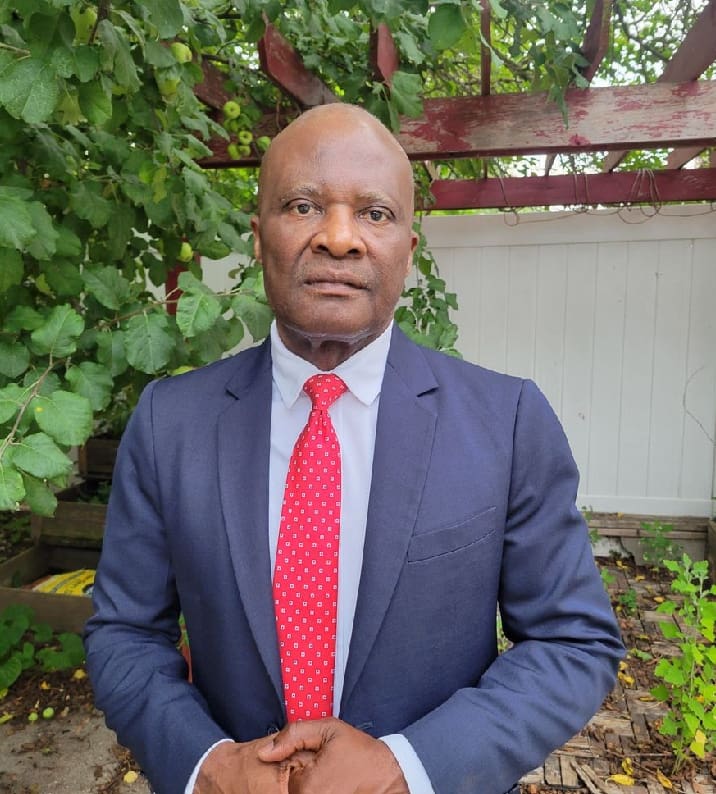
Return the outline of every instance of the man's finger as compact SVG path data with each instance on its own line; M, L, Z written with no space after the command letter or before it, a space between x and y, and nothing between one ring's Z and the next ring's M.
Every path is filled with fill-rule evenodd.
M258 754L259 759L267 763L273 763L285 761L295 753L302 751L311 751L315 752L321 749L332 736L331 725L331 720L303 721L292 723L273 737L272 742L265 745L259 749Z

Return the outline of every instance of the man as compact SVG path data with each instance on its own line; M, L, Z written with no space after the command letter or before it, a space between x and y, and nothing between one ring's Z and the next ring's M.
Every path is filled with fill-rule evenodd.
M87 627L88 664L99 705L121 741L133 750L158 794L269 794L289 791L293 794L501 794L588 721L612 685L622 649L615 621L591 555L585 525L575 507L577 473L558 421L534 385L417 347L392 325L392 315L413 260L413 185L409 161L390 133L363 109L337 104L309 110L275 138L262 164L254 244L276 320L266 343L198 371L152 384L145 392L123 439L114 478L103 552L95 587L96 613ZM337 601L332 603L335 640L328 718L294 717L289 655L299 644L283 634L285 552L288 494L303 426L315 416L303 382L320 373L340 376L342 395L320 416L333 441L318 446L340 448L341 477ZM185 616L191 645L193 684L175 647L179 609ZM512 648L497 656L496 615L498 603ZM300 646L301 666L320 663Z

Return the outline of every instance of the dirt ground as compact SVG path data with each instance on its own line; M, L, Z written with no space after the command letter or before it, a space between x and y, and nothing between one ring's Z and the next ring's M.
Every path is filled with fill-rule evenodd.
M608 588L620 622L628 654L617 684L599 712L579 734L552 754L542 766L522 778L522 794L562 794L566 791L593 794L662 794L669 790L659 779L659 773L666 776L676 794L716 794L716 757L710 756L703 762L684 767L678 775L671 774L672 756L668 741L657 732L666 708L648 693L656 682L652 672L659 658L673 654L675 649L662 637L656 605L670 592L667 580L626 563L610 561L608 566L613 578ZM23 675L0 704L0 794L148 794L148 786L131 756L104 725L102 715L94 708L91 688L86 678L72 670L60 673ZM633 766L634 785L618 785L608 778L622 772L625 757ZM52 719L27 720L33 710L39 715L49 706L55 711Z

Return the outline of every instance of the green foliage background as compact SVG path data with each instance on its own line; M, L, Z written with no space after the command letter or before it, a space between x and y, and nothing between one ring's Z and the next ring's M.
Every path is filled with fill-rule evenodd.
M142 0L24 0L19 5L0 0L0 511L26 504L36 513L51 514L56 506L55 490L66 483L72 467L68 452L94 432L119 433L147 380L213 361L248 337L257 340L266 335L272 314L265 300L260 269L250 263L249 219L254 202L255 172L244 170L206 171L196 163L210 154L210 138L251 132L262 113L280 106L296 110L260 73L256 45L269 20L297 49L304 61L343 99L365 105L395 129L401 114L419 115L423 96L474 93L479 76L481 0L363 0ZM546 89L558 102L568 84L579 84L583 60L578 49L593 2L490 0L494 21L494 90ZM449 311L457 306L423 241L416 263L416 279L396 317L410 335L435 348L454 352L457 332ZM194 94L205 59L225 74L225 86L241 108L239 117L230 121L203 105ZM375 78L369 62L369 32L384 21L400 49L401 66L389 88ZM219 295L204 285L193 252L213 260L237 251L248 264L238 269L234 289ZM166 278L181 256L188 261L179 281L181 296L163 294ZM465 162L440 166L464 175L501 169L499 163ZM626 34L620 36L628 56L631 39ZM630 3L648 15L647 2Z

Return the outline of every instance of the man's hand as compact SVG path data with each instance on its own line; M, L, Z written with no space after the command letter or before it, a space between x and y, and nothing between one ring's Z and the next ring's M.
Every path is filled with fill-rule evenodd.
M193 794L289 794L288 782L290 774L310 760L313 754L309 753L299 753L284 763L267 763L258 758L259 749L272 746L270 739L260 739L244 743L224 742L216 746L205 759L200 768Z
M258 758L265 763L289 763L293 760L295 765L290 774L289 794L410 794L398 763L388 746L334 717L320 720L291 723L273 738L273 742L263 743L258 752ZM307 751L315 755L307 755Z

